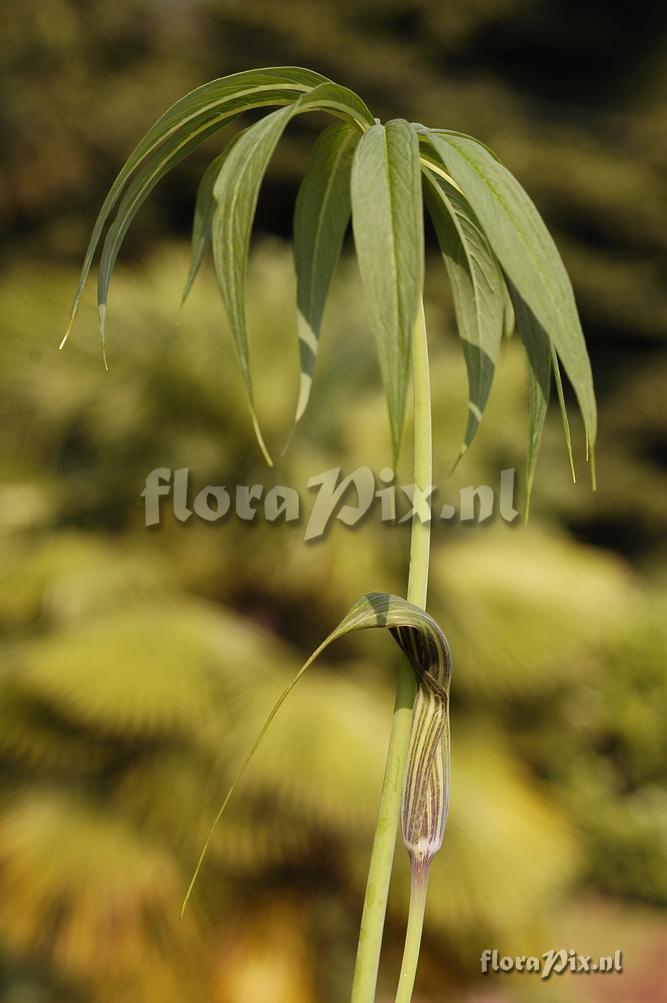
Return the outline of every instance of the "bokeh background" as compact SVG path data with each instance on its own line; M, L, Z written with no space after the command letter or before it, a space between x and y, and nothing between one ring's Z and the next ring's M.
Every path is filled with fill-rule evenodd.
M666 404L667 93L665 9L644 7L641 18L597 0L382 0L276 4L271 0L24 0L0 10L0 412L0 629L0 1000L4 1003L337 1003L347 997L390 716L395 655L389 639L363 635L330 651L284 707L216 836L191 909L179 923L179 904L211 818L236 766L287 678L362 592L405 589L408 533L367 519L356 531L339 526L315 546L303 544L303 525L178 523L166 508L162 526L146 530L140 491L154 466L189 467L193 492L207 484L293 484L308 501L307 478L330 467L383 466L391 459L385 409L354 260L345 254L328 309L312 405L285 458L269 473L255 447L214 279L207 269L176 324L196 183L219 144L213 141L172 174L151 198L128 237L110 297L109 375L102 369L91 288L68 350L57 353L87 236L103 194L134 143L168 103L205 80L251 66L306 64L359 91L380 117L403 116L472 133L493 147L533 195L558 241L574 282L594 367L601 409L597 494L588 488L579 424L574 423L581 482L571 485L557 414L549 415L530 525L436 526L430 604L453 644L453 795L445 847L435 865L416 999L423 1003L658 1001L667 966L667 753ZM276 155L259 206L248 303L262 419L275 452L287 434L297 389L294 284L288 240L294 196L317 123L299 119ZM453 477L447 478L464 427L466 383L443 271L429 238L428 310L433 372L436 481L447 500L464 484L496 483L502 466L523 470L526 434L525 367L516 343L507 342L481 435ZM564 947L593 955L624 951L623 976L480 976L479 955L486 946L515 956ZM379 999L393 999L406 908L407 866L398 848Z

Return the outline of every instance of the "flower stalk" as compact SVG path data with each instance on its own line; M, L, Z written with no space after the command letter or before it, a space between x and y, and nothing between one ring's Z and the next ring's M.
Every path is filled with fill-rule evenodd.
M371 855L356 958L351 1003L374 1003L387 903L413 725L413 709L418 692L413 667L407 662L401 662L398 671L397 690L378 818ZM414 410L414 479L417 487L425 492L432 484L432 439L430 386L427 333L423 306L421 302L413 333L412 362ZM423 609L426 605L430 548L430 523L421 521L415 512L412 524L407 600Z
M394 1003L410 1003L412 995L420 950L427 894L429 868L427 867L416 877L413 869L408 920L400 978Z

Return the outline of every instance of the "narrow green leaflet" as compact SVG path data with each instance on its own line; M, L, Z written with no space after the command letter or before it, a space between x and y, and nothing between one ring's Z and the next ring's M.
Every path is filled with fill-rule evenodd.
M429 129L419 124L417 127L422 133L430 132L443 138L452 137L471 141L482 147L490 156L497 160L498 158L492 149L480 140L466 133L457 130L439 129Z
M252 226L260 187L271 157L290 119L300 113L316 110L334 110L336 114L345 116L362 129L358 119L371 116L364 104L350 91L331 83L324 83L314 88L291 105L272 112L246 130L225 159L214 186L213 193L217 206L212 221L212 245L217 277L233 336L258 442L268 464L272 462L262 436L254 406L245 311L245 295L247 264Z
M243 378L249 393L251 392L245 313L245 286L250 235L260 187L269 162L288 122L294 113L293 108L289 106L270 113L246 130L225 159L214 184L213 193L216 205L212 226L212 244L219 285L236 344Z
M317 72L299 67L286 66L255 69L241 72L215 79L191 91L168 108L148 131L131 155L123 170L131 172L145 155L150 152L167 136L185 126L189 127L203 116L220 111L232 101L239 100L247 107L260 107L281 101L285 103L296 99L302 94L329 80Z
M418 137L408 123L402 120L395 120L383 125L377 124L367 130L359 141L353 163L351 181L352 216L354 236L362 280L368 299L370 316L376 337L380 362L388 403L395 460L398 456L402 431L410 366L412 334L422 296L424 261L422 198Z
M189 269L182 295L182 305L184 304L191 290L202 263L211 239L211 232L215 203L213 191L217 177L231 147L231 143L223 153L219 154L209 165L201 179L197 192L193 220L191 244L191 256Z
M503 329L504 305L504 282L498 263L470 207L458 190L432 168L425 167L425 201L436 232L450 280L457 322L468 373L469 389L468 420L460 457L470 445L478 427L491 389Z
M527 469L527 498L525 519L528 519L538 453L550 395L551 372L553 372L572 477L576 483L576 477L569 424L557 354L545 331L537 321L513 285L509 282L508 291L513 308L517 329L526 349L528 365L528 403L529 433Z
M418 760L414 769L409 769L410 790L404 798L408 818L412 819L409 835L420 822L413 801L422 797L420 785L415 786L416 775L421 769L424 781L433 789L432 772L440 773L444 780L440 788L444 809L443 828L448 800L448 769L442 773L439 755L448 753L448 713L451 660L449 645L441 628L431 615L401 597L385 593L370 593L357 600L348 613L303 665L279 697L234 778L215 818L203 847L183 902L181 916L184 912L198 877L214 832L237 786L280 708L296 685L318 657L335 641L355 631L373 628L387 628L404 652L415 674L419 690L423 688L437 698L435 729L440 734L440 741L429 745L421 728L416 735L414 723L409 755L415 754Z
M557 394L563 429L573 483L576 483L576 473L573 454L570 428L564 394L562 381L558 359L556 352L552 344L551 348L552 364L552 369L556 386ZM593 466L593 486L595 486L594 470Z
M335 124L326 129L318 139L296 200L294 220L294 256L297 284L298 328L300 363L300 386L295 421L299 421L305 411L310 393L325 302L350 217L350 178L352 159L359 136L358 131L346 124Z
M347 88L329 81L318 84L299 99L296 113L312 110L326 111L354 125L362 132L374 124L375 120L367 106L356 93Z
M223 151L209 165L202 177L197 191L193 221L191 244L191 257L189 269L182 295L181 306L185 303L202 263L211 239L212 223L216 205L214 194L214 187L223 164L236 143L243 135L243 131L236 134Z
M528 434L526 506L525 517L527 522L529 513L537 461L550 394L552 362L552 347L547 334L537 321L512 283L508 281L508 288L514 311L516 327L526 349L528 389Z
M100 320L100 331L104 349L107 299L112 272L125 236L135 216L150 193L163 177L178 163L183 160L207 137L220 129L220 124L208 125L195 136L177 143L171 141L160 147L158 151L145 161L143 170L130 181L121 200L114 220L107 233L103 244L98 276L98 305ZM233 121L234 116L228 120Z
M81 297L104 226L129 180L136 172L150 174L156 163L150 159L163 144L175 151L181 151L183 143L197 137L200 143L216 126L221 127L232 117L252 108L292 102L311 89L327 81L325 77L312 71L294 67L278 67L242 72L218 79L205 84L186 95L169 108L154 124L135 148L114 181L101 207L90 238L71 311L70 320L63 344L66 340L77 314ZM180 159L177 152L171 166Z
M253 423L259 444L268 463L272 462L263 440L254 407L245 308L245 295L247 264L251 232L259 191L269 161L289 120L294 114L294 108L289 106L272 112L244 132L225 159L214 185L213 192L216 204L212 225L212 247L218 282L234 340L237 356L251 411Z
M597 420L591 368L570 282L555 244L532 201L518 182L503 165L478 142L459 135L428 131L428 138L452 177L471 205L508 279L513 283L527 307L553 343L575 391L584 422L588 444L592 447L595 441Z
M503 335L509 339L515 331L516 327L516 320L511 297L507 288L507 285L504 281L503 288L504 307L503 324Z

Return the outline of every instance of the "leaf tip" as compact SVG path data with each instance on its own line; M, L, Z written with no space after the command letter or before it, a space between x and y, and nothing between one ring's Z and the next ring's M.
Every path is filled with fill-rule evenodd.
M530 469L530 465L529 467L526 479L526 495L524 519L524 526L527 526L529 521L534 483L534 469Z
M76 293L71 307L69 321L64 335L59 346L59 350L62 350L68 340L73 328L76 319L78 315L81 293L81 285Z
M397 421L390 406L389 416L390 420L391 448L392 448L392 467L397 470L398 467L403 435L403 421Z
M253 408L251 411L252 421L253 427L258 445L266 463L271 468L273 468L274 464L265 442L258 420Z
M99 329L101 341L101 345L102 357L105 370L109 372L109 369L106 352L106 304L102 302L98 304L99 324Z
M458 455L452 465L449 471L447 476L450 477L453 475L466 452L467 452L468 446L465 442L461 446Z
M568 431L567 440L566 438L568 455L571 476L573 484L577 484L576 470L575 466L573 453L570 436Z
M70 335L72 327L72 321L70 321L67 328L65 333L58 347L58 351L62 351L66 344Z
M294 424L296 425L302 418L306 410L310 398L310 394L312 383L312 376L302 369L300 376L299 394L295 411Z
M590 446L590 461L591 481L591 485L593 492L597 491L597 478L596 463L595 452L594 447ZM588 446L588 439L587 441L587 448Z
M571 475L573 484L577 483L570 428L557 354L555 349L552 344L551 352L552 358L552 366L557 392L563 428ZM587 442L587 456L588 454L588 440Z
M281 451L280 456L281 458L285 456L288 450L295 432L299 417L297 416L288 435L287 439Z

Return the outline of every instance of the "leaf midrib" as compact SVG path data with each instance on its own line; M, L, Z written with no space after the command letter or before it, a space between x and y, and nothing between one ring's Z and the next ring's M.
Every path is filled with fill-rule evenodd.
M305 85L289 84L266 84L259 86L255 86L239 92L233 92L206 105L182 119L149 147L137 162L133 169L134 171L144 159L150 153L172 134L180 129L189 122L203 114L214 109L219 105L231 100L237 100L252 94L275 90L288 91L297 91L304 95L314 88ZM261 103L248 105L244 111L263 106ZM283 102L276 100L276 104L290 104L290 99Z
M215 123L208 122L182 140L170 153L170 154L159 162L137 190L126 211L124 218L128 216L141 200L143 195L168 161L192 141L200 132L204 132ZM126 227L119 241L117 235L121 233L122 225L120 217L116 216L109 230L110 235L117 226L117 234L114 238L111 245L114 253L114 261L128 227ZM231 112L219 117L217 121L221 122L228 117L233 116L235 112ZM108 272L110 278L111 272L107 268L99 275L106 277ZM105 293L108 292L108 286L105 281ZM127 194L127 187L124 193Z
M556 311L562 323L562 316L558 301L552 294L551 285L535 257L530 251L530 246L525 231L519 224L515 215L510 209L505 201L483 171L454 143L448 140L459 154L477 174L505 211L528 253L530 259L538 272L551 301L555 305Z
M387 180L387 187L389 195L390 217L390 223L392 243L393 280L392 285L395 291L396 318L399 335L399 342L401 334L401 301L398 278L399 276L399 267L397 249L397 236L393 208L394 203L393 198L393 190L389 160L389 156L386 125L383 125L383 144L385 155L385 164ZM401 347L399 343L399 357Z
M225 218L225 222L230 226L236 214L236 208L244 179L244 175L239 172L235 183L232 188L229 211ZM244 306L242 301L239 314L238 305L235 301L234 306L235 320L243 330L243 334L247 337ZM268 134L258 129L258 135L247 154L248 162L253 157L257 149ZM242 273L242 284L244 288L247 276L247 253L243 256ZM253 208L251 216L257 203L257 189L253 194ZM229 160L233 157L235 151L231 152ZM249 245L249 240L246 240L246 251ZM225 225L225 235L229 232ZM275 150L276 139L272 145ZM286 117L285 126L290 118ZM238 256L234 255L235 258L238 264Z
M484 171L477 166L455 142L447 140L450 144L480 178L502 207L520 238L528 257L533 264L542 281L543 289L553 307L554 312L558 319L559 334L563 341L571 344L571 338L567 335L568 327L567 319L561 311L559 301L552 292L551 284L532 253L523 228L517 223L515 215L490 181ZM564 368L572 380L571 372L577 375L577 381L573 380L577 397L586 403L586 407L581 406L588 438L588 428L590 423L593 439L595 434L595 402L588 387L586 378L589 367L584 363L583 370L576 356L569 364L563 357ZM561 271L561 281L564 281L564 292L573 298L572 286L563 265ZM575 304L574 315L578 323L578 316ZM577 386L581 379L584 385ZM584 345L584 358L586 358L586 350ZM590 416L586 413L590 408Z
M313 261L319 262L318 254L323 228L323 220L325 213L324 209L330 196L341 159L346 151L350 142L355 138L351 132L345 137L345 141L341 145L334 159L334 164L333 169L330 173L324 193L321 204L322 211L319 213L315 230L315 238L313 244ZM313 303L315 283L311 282L309 293L309 309L311 317L314 307Z
M468 263L473 289L475 308L475 316L477 336L477 346L481 351L482 343L481 333L482 329L482 311L480 302L479 283L477 275L477 270L472 261L472 256L469 252L463 229L459 221L458 213L450 201L445 190L440 186L438 186L446 203L448 211L460 239L462 248ZM481 381L482 368L480 356L474 355L478 385Z

